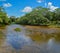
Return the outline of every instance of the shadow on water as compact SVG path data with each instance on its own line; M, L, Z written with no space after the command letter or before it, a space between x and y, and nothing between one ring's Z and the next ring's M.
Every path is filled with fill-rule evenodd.
M41 28L41 27L38 27L36 28L31 26L30 28L28 28L24 26L21 26L21 25L15 25L15 24L13 25L6 26L6 28L4 30L5 30L4 33L6 36L5 36L5 39L3 37L4 41L2 42L2 46L0 46L0 51L1 53L60 53L60 29L56 29L56 28L53 29L53 28ZM15 31L14 29L18 28L19 29L20 28L20 31ZM2 49L4 49L4 51ZM0 33L0 34L2 34ZM4 36L3 36L4 37Z

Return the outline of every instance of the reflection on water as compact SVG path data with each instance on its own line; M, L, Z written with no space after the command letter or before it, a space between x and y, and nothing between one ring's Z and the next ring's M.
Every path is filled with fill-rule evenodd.
M6 35L7 35L6 39L7 43L11 45L11 46L17 50L20 49L25 45L30 44L31 40L31 39L28 38L30 37L25 36L25 31L24 33L23 29L21 30L23 31L19 32L14 31L14 29L17 27L21 28L20 27L22 28L21 26L17 25L18 26L14 25L16 26L13 25L9 27L7 27L7 31ZM13 27L12 29L10 28ZM9 31L9 29L10 29L10 30ZM13 29L13 32L12 30ZM11 31L11 32L10 33L10 31ZM15 27L15 28L14 28L14 27Z
M43 27L39 27L35 28L37 27L32 27L32 26L29 28L24 26L18 25L14 25L16 24L12 25L6 26L7 27L3 30L4 34L5 35L0 36L0 42L2 39L2 43L0 43L1 44L0 47L0 53L60 53L60 29L54 28L49 28L45 27L47 28ZM19 28L22 30L19 32L14 31L15 28ZM2 31L2 30L1 29L1 31ZM1 35L1 32L0 34ZM3 37L5 38L2 38ZM4 51L3 52L3 50L4 50Z
M23 35L25 34L22 34L22 35L18 33L19 34L7 34L7 39L6 39L9 44L11 44L12 47L16 49L20 49L22 47L26 44L29 44L30 43L30 39L27 37Z

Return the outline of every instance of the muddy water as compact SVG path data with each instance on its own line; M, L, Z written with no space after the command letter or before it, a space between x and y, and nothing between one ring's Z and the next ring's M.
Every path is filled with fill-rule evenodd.
M60 53L60 28L53 28L43 27L39 27L27 26L29 27L13 24L15 25L10 25L5 27L5 29L1 29L0 32L0 53ZM15 28L19 28L22 30L20 32L16 31L14 31Z

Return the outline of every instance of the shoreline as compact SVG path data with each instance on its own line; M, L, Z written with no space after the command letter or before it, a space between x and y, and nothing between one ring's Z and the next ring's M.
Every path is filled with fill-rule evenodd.
M47 26L43 25L38 26L36 25L22 25L25 26L36 27L47 28L60 28L60 25L51 25Z
M60 28L60 25L23 25L21 26L29 27L40 28L40 27L43 28ZM8 25L4 25L0 26L0 28L3 28L7 26ZM15 24L18 25L22 25L20 24ZM11 24L10 23L10 25L11 25ZM13 25L14 25L14 24L13 23Z

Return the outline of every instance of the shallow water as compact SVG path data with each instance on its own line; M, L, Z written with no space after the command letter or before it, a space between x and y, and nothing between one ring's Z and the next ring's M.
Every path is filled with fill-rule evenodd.
M0 46L0 53L60 53L60 28L55 28L41 27L35 27L29 26L29 27L13 24L15 25L10 25L5 27L5 29L1 29L0 32L3 32L1 33L0 34L0 43L1 41ZM19 28L22 30L19 32L14 31L15 28ZM2 37L1 35L2 33Z

